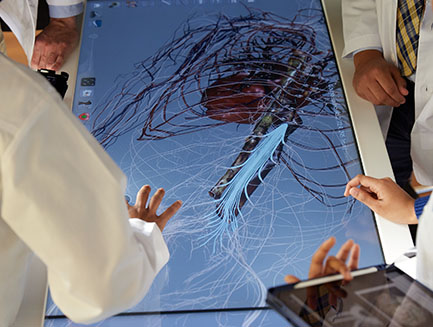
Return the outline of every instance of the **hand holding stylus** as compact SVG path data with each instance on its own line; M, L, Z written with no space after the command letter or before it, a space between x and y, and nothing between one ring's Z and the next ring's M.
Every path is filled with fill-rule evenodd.
M327 257L329 252L336 243L335 237L331 237L320 245L320 246L314 254L311 261L308 277L310 279L324 276L335 273L341 273L345 281L350 281L352 278L350 271L358 268L359 256L360 249L358 245L353 242L353 240L349 240L342 245L336 256L331 256ZM299 281L298 277L291 275L287 275L284 280L288 283L294 283ZM346 266L346 262L349 257L349 262Z
M379 179L362 175L358 175L348 182L344 194L346 197L350 195L363 203L379 215L393 222L401 224L417 224L418 222L415 212L414 204L415 200L410 196L393 181L389 178L385 178Z
M310 279L325 276L330 274L339 273L343 275L343 282L346 283L353 279L350 271L358 268L359 256L360 250L359 245L355 244L353 240L349 240L342 245L336 256L328 256L329 252L336 243L335 237L331 237L320 245L320 246L314 254L311 262L308 277ZM337 306L337 298L345 296L344 292L339 288L339 285L330 284L326 284L329 304L333 306ZM316 310L319 302L319 296L324 296L324 294L319 295L315 287L309 287L307 290L307 304L312 310ZM296 276L288 275L284 278L287 283L294 283L300 281ZM346 260L349 260L347 266L346 264Z

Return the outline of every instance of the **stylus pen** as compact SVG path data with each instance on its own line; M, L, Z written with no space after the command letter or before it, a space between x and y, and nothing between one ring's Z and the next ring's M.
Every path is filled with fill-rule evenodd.
M317 284L318 279L320 279L320 283L328 283L344 279L342 274L335 274L337 275L332 275L323 277L316 279L309 280L295 284L293 288L296 289L311 286L309 285ZM367 274L376 272L380 270L381 266L373 266L375 267L370 267L363 269L352 271L351 272L352 277L355 277Z

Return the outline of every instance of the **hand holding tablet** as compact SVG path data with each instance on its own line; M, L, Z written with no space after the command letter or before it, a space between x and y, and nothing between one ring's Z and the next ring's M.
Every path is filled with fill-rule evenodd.
M352 278L350 271L358 268L359 256L360 250L359 245L355 244L351 239L342 245L336 256L331 256L327 257L329 252L336 243L335 237L331 237L323 243L313 255L309 271L308 279L310 279L325 276L330 274L339 273L343 275L345 280L350 281ZM287 275L284 280L288 283L294 283L299 281L298 277L291 275ZM347 259L349 259L348 265L346 266Z
M335 257L331 256L326 258L330 250L336 244L333 237L324 242L313 256L309 273L309 281L300 281L296 276L286 276L285 281L294 284L285 285L269 289L267 303L295 326L301 327L308 326L336 326L340 327L359 326L429 326L433 318L433 292L397 268L393 265L386 267L382 265L351 271L357 268L359 257L359 247L350 240L343 245Z

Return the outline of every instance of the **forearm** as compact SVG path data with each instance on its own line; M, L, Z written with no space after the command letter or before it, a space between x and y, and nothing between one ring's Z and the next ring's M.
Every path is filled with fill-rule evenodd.
M72 30L77 30L78 28L77 21L77 17L75 16L71 16L73 17L57 18L50 17L50 24L55 24L57 27Z
M396 223L401 224L418 224L418 219L415 210L415 200L413 199L408 199L407 203L403 212L395 212L395 213L391 215L391 220Z

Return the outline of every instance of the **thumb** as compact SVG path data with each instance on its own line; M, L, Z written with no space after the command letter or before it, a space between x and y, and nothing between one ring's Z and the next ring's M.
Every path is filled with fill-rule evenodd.
M369 193L362 189L356 188L351 188L349 192L351 196L369 207L371 210L376 211L375 209L377 208L378 204L377 199L375 198Z
M399 69L395 68L391 72L396 83L400 92L403 96L407 96L409 92L408 91L406 87L407 85L406 81L401 75Z
M296 276L292 275L286 275L284 279L286 283L290 284L295 283L300 281Z

